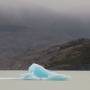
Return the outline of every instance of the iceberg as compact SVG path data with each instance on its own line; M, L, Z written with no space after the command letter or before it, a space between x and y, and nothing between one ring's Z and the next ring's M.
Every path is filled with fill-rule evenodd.
M35 64L33 64L29 67L28 71L21 76L21 79L28 80L65 80L69 79L69 76L67 76L63 74L59 74L53 71L45 69L45 68L40 65L33 63Z

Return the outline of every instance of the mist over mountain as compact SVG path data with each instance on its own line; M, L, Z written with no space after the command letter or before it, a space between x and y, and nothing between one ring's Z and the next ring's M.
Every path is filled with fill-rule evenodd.
M7 44L8 42L10 46L14 47L14 44L16 45L15 47L26 47L26 45L30 47L31 46L44 45L56 43L60 42L61 43L65 41L74 39L79 38L89 38L90 36L90 21L84 21L77 17L71 17L67 15L58 14L54 12L44 9L39 10L37 9L38 10L36 13L36 10L32 12L26 11L18 13L17 11L15 14L15 16L11 14L14 12L10 12L8 18L6 14L5 14L1 16L0 17L3 20L0 20L0 47L5 47L3 45L5 45L6 47L8 46ZM2 45L1 44L4 42L4 44Z
M11 0L5 1L7 0L1 0L0 3L0 69L25 69L31 64L34 62L44 65L46 68L53 69L78 69L76 68L84 70L86 69L90 69L90 64L89 58L90 50L90 40L88 39L87 38L90 38L90 10L89 12L90 4L88 0L88 2L79 0L57 1L59 0ZM74 42L68 43L65 42L72 41ZM85 38L87 39L77 39L79 38Z
M0 8L0 59L3 60L7 58L9 58L21 53L27 50L28 49L37 48L41 48L48 47L48 46L53 44L60 43L60 44L74 39L81 38L90 38L90 22L88 17L88 19L82 18L75 16L71 15L67 15L60 13L58 13L48 8L46 8L38 6L34 6L30 9L31 8L19 8L17 7L13 8L9 7L4 8Z

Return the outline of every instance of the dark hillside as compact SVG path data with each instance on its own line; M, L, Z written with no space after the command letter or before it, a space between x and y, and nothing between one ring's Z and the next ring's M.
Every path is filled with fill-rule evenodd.
M90 70L90 39L77 39L79 40L75 40L61 45L52 45L52 46L45 49L28 49L17 55L12 57L9 57L5 59L0 61L0 69L27 69L29 65L31 65L33 63L37 63L42 65L49 69L56 70Z

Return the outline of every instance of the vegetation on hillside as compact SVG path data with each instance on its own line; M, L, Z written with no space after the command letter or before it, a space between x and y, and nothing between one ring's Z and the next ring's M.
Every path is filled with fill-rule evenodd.
M8 59L3 60L0 64L0 69L27 69L32 63L36 63L42 65L46 68L54 70L90 70L90 39L77 39L79 40L74 40L63 44L61 45L57 44L59 45L54 45L47 48L41 49L28 49L20 54L17 55L10 58L10 60Z

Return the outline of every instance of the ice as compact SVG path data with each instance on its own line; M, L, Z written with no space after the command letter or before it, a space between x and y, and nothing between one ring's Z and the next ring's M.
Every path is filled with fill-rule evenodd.
M45 68L39 65L34 63L34 64L31 65L26 73L23 74L21 78L25 80L65 80L69 79L69 76L67 76L63 74L59 74L53 71L45 69Z

